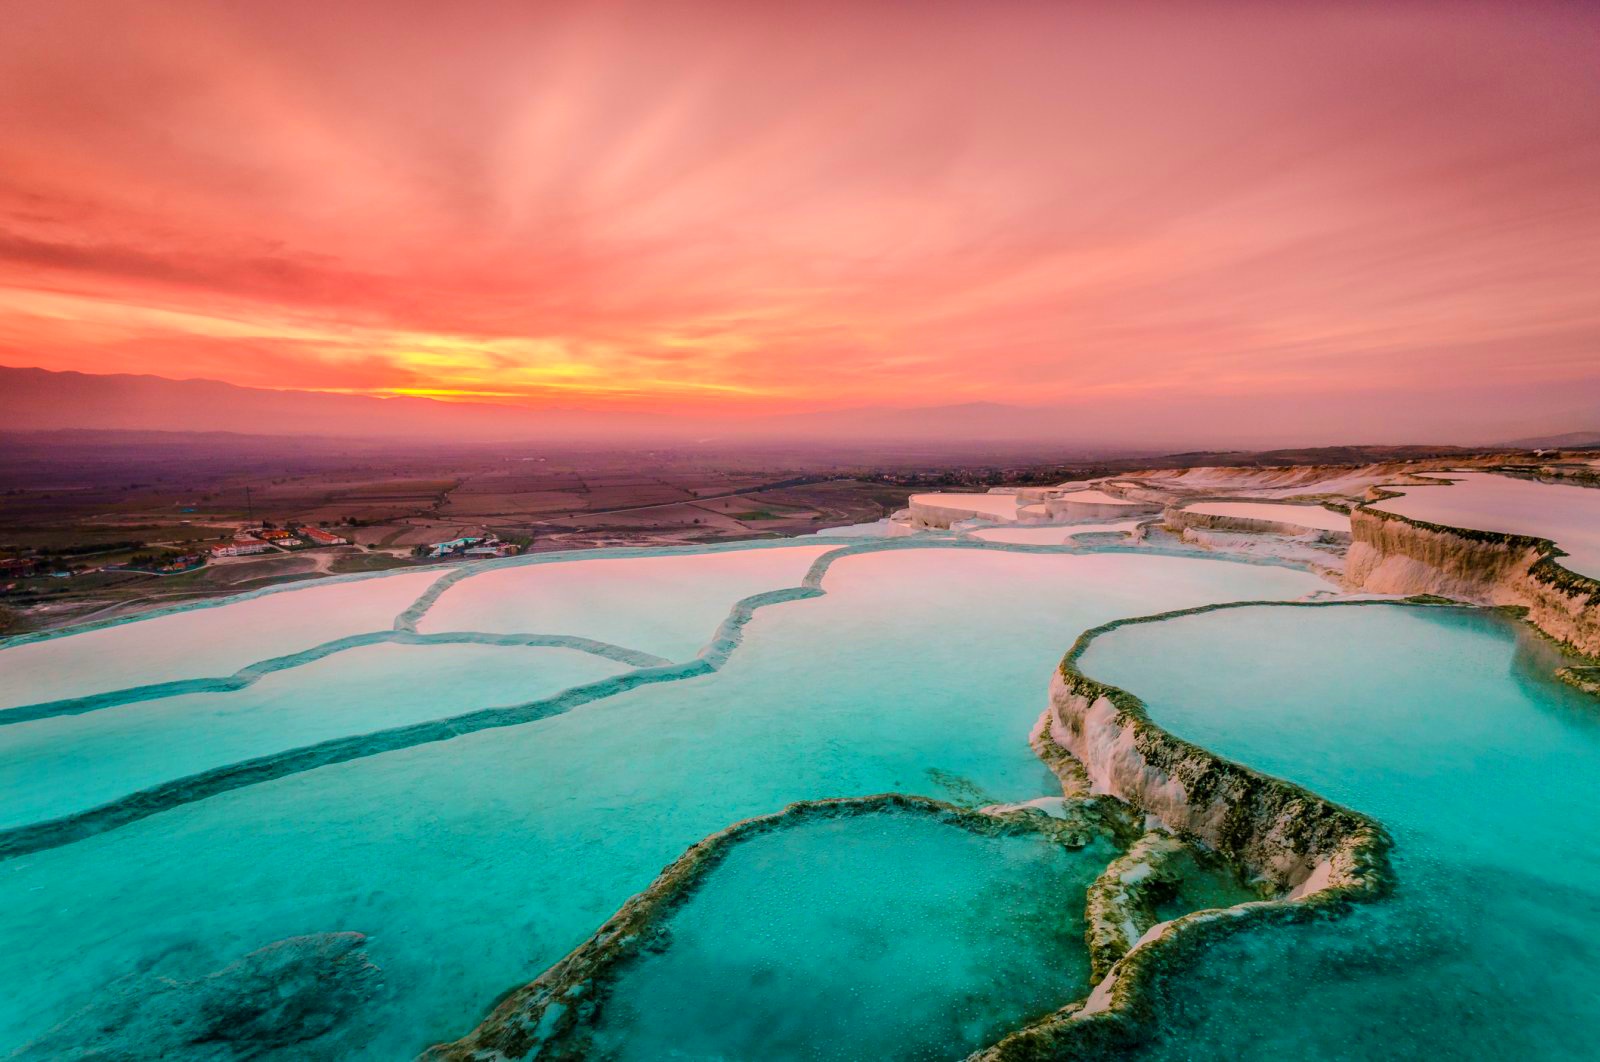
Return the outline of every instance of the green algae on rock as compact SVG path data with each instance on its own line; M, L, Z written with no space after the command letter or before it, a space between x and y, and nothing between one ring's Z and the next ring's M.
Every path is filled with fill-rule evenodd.
M1261 897L1238 881L1233 869L1207 849L1163 829L1149 830L1107 866L1088 891L1086 907L1086 932L1095 982L1102 982L1113 966L1162 923L1195 911L1227 907Z

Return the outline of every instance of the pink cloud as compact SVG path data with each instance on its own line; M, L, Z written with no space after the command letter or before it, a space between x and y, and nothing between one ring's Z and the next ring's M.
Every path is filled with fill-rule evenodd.
M1485 407L1508 381L1560 391L1600 362L1600 16L1578 4L1209 6L998 4L674 5L100 4L22 3L0 56L0 337L33 364L90 371L124 369L301 387L486 389L583 401L748 409L1102 396L1124 404L1185 394L1341 394L1355 383L1422 389L1443 375L1472 384Z

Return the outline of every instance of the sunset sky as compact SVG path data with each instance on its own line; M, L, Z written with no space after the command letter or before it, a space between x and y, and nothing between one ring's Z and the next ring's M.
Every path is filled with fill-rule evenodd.
M569 407L753 413L981 401L1165 405L1214 395L1263 401L1446 389L1463 415L1490 414L1506 394L1555 416L1600 397L1600 5L1489 4L695 3L80 3L8 3L0 68L0 365L209 378L262 387L453 396Z

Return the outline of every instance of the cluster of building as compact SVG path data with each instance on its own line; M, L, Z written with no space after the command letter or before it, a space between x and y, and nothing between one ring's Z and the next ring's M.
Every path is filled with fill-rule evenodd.
M231 541L212 547L211 552L213 556L226 557L265 553L277 548L291 548L311 546L326 546L347 544L348 540L324 529L311 527L285 528L245 528L237 532Z
M254 537L240 534L231 541L211 547L212 556L228 557L269 552L275 548L269 543Z
M65 579L76 575L101 570L97 567L69 561L68 557L47 552L31 553L27 555L0 559L0 579L46 577ZM9 583L0 584L0 590L11 591L19 588L19 584Z
M147 561L137 556L124 565L110 566L107 570L114 568L131 571L139 571L160 574L174 574L192 570L202 566L205 561L204 555L199 553L166 554Z
M507 556L517 552L518 547L512 544L502 542L493 533L477 536L465 536L443 542L430 545L422 548L426 556L433 559L460 557L475 559Z
M134 572L162 575L178 574L202 567L207 559L202 552L174 553L158 547L148 552L138 553L119 563L109 563L102 566L68 562L65 557L46 554L0 558L0 593L20 590L20 583L2 581L13 578L30 578L47 577L61 579L98 572Z
M0 578L11 577L25 577L35 574L42 564L38 559L31 557L9 557L0 559Z

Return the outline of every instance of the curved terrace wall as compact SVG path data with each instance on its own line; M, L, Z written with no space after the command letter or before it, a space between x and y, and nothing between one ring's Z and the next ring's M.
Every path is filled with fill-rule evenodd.
M1351 542L1352 536L1343 532L1312 528L1285 520L1279 521L1250 517L1197 512L1181 506L1170 506L1163 511L1163 522L1171 529L1179 532L1191 528L1229 532L1266 533L1288 536L1316 535L1318 541L1336 544L1345 544Z
M1162 510L1163 502L1150 498L1125 498L1121 489L1114 493L1100 487L1092 487L1045 498L1044 504L1051 520L1088 520L1137 517L1157 514Z
M430 1048L418 1062L469 1062L482 1059L540 1058L552 1062L590 1058L587 1031L598 1016L623 965L658 943L667 917L690 898L715 868L740 844L771 831L795 827L809 821L874 814L922 814L956 828L986 835L1044 834L1069 848L1082 848L1097 836L1112 836L1114 829L1093 801L1079 801L1063 811L1065 819L1030 811L975 811L928 798L891 793L858 798L797 802L774 814L743 820L697 843L659 875L647 889L630 900L590 938L532 982L509 993L478 1027L462 1039Z
M1101 1057L1118 1038L1137 1034L1154 1013L1153 986L1217 935L1264 921L1294 921L1378 895L1388 888L1387 836L1379 824L1290 783L1250 770L1166 733L1151 720L1138 697L1082 674L1077 661L1096 636L1121 626L1241 605L1220 605L1110 623L1082 634L1051 679L1050 701L1034 737L1035 748L1070 792L1092 786L1158 818L1178 836L1199 841L1254 873L1282 898L1197 913L1114 939L1103 934L1108 973L1090 997L1008 1037L976 1057L995 1059ZM852 814L890 809L932 811L970 829L1039 829L1041 815L986 816L920 798L890 795L854 801L818 801L730 827L695 846L581 947L533 983L514 991L468 1039L436 1049L435 1058L510 1057L518 1044L525 1053L573 1020L584 995L565 995L574 986L594 986L594 973L638 945L645 929L684 897L730 843L802 816ZM616 684L665 681L713 670L727 660L755 608L819 594L823 575L834 560L852 554L913 547L914 542L873 542L843 546L817 557L800 586L767 591L739 601L700 656L683 664L645 667L599 684L577 687L544 701L381 733L379 748L396 748L459 733L541 717L608 694ZM210 788L179 791L117 809L114 820L52 824L50 836L11 836L1 858L63 843L202 796L374 751L370 734L356 742L327 744L286 754L297 759L249 764L242 773L206 780ZM429 638L410 629L437 593L435 585L397 618L394 630L369 637L400 641ZM1079 553L1071 546L1020 546L954 541L939 548L981 548L1023 553ZM1553 563L1550 543L1528 538L1545 549L1529 566L1555 578L1584 580ZM1138 897L1107 897L1105 919L1128 920L1127 909ZM1384 524L1407 518L1358 510ZM1102 808L1100 822L1116 818Z
M1076 661L1098 635L1137 620L1111 623L1084 634L1052 677L1049 705L1041 735L1082 762L1094 791L1113 794L1141 811L1155 816L1176 833L1196 839L1256 873L1276 890L1307 890L1342 883L1355 866L1346 857L1354 841L1370 841L1382 832L1374 820L1334 804L1301 787L1253 771L1167 733L1151 721L1142 702L1132 694L1083 675ZM1155 620L1213 610L1205 608L1151 618Z
M1288 607L1338 607L1333 604L1261 602L1210 606L1108 623L1082 634L1052 677L1051 701L1034 732L1034 747L1071 793L1087 784L1155 817L1180 837L1198 841L1259 876L1263 886L1280 892L1279 898L1202 911L1150 927L1120 955L1085 1002L1073 1004L971 1056L970 1062L1031 1062L1112 1057L1146 1035L1158 1018L1157 1000L1165 982L1179 972L1212 941L1252 925L1296 922L1344 911L1351 902L1375 899L1392 888L1388 834L1376 820L1335 804L1298 785L1251 770L1166 732L1151 720L1142 701L1133 694L1084 675L1077 663L1095 637L1123 626L1255 604ZM1130 935L1108 920L1127 917L1133 898L1105 913L1090 907L1090 945L1100 965L1120 952ZM1144 856L1136 846L1124 859Z
M1051 701L1033 734L1034 750L1056 774L1069 798L1067 820L1000 809L979 813L921 797L894 795L797 803L776 814L742 821L696 844L584 943L536 980L509 993L479 1026L459 1041L434 1047L423 1058L429 1062L522 1058L584 1058L584 1028L603 1005L617 966L651 945L657 928L739 841L812 818L897 810L935 814L953 825L980 832L1042 830L1059 833L1064 844L1082 845L1095 833L1132 840L1127 808L1083 799L1091 787L1160 820L1168 832L1149 833L1109 867L1088 898L1086 934L1098 983L1087 1000L1071 1004L970 1057L990 1062L1103 1057L1147 1035L1157 1017L1156 999L1163 983L1218 937L1251 925L1300 921L1342 911L1353 901L1375 898L1390 889L1389 838L1377 821L1323 799L1305 788L1243 767L1165 732L1152 721L1137 696L1084 675L1076 663L1096 636L1122 626L1235 607L1288 604L1281 602L1248 602L1196 608L1109 623L1082 634L1052 680ZM1169 876L1164 864L1185 849L1185 842L1198 842L1253 874L1278 898L1207 910L1155 925L1150 889L1128 884L1147 876L1125 872L1144 863L1153 886Z
M1132 502L1122 503L1107 503L1076 501L1068 499L1052 499L1044 503L1050 518L1058 520L1091 520L1113 518L1128 518L1156 514L1160 508L1158 504L1152 503L1148 504Z
M924 495L912 495L908 500L908 513L913 527L947 529L955 524L970 520L982 520L999 523L1025 522L1042 518L1045 512L1034 505L1021 505L1018 496L1010 493L970 495L984 500L965 505L960 502L961 495L949 493ZM992 499L1005 499L1001 503Z
M1362 506L1351 512L1353 541L1346 560L1346 582L1349 588L1380 593L1441 595L1481 604L1525 608L1528 621L1548 636L1588 656L1600 656L1600 581L1572 572L1557 562L1564 553L1550 540L1530 536L1454 528Z

